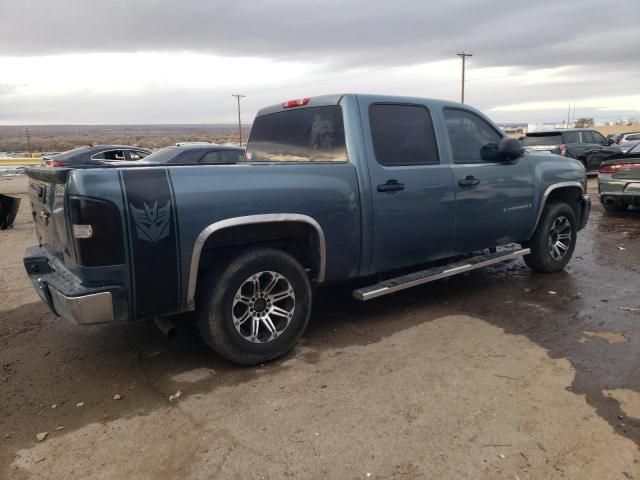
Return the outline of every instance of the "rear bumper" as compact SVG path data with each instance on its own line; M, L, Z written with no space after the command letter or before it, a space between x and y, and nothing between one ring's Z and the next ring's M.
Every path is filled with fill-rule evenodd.
M30 247L25 251L24 263L26 271L37 293L55 315L82 325L109 323L127 319L121 318L126 310L126 299L124 290L117 286L98 287L94 288L83 285L78 277L64 267L58 259L53 257L44 249L40 247Z
M578 220L578 230L583 229L587 224L591 209L591 202L590 198L586 195L582 195L580 199L580 217Z

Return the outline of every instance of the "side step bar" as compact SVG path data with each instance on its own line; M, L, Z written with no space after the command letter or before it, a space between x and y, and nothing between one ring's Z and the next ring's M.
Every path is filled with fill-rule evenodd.
M358 289L353 291L353 296L360 301L365 301L402 290L473 270L504 261L517 258L526 255L530 253L530 249L525 248L499 251L495 253L471 257L451 264L439 267L435 267L389 279L376 284Z

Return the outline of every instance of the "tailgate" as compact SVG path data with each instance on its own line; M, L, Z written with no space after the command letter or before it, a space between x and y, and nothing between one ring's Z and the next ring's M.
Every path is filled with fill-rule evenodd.
M25 169L29 179L28 193L39 244L44 247L51 253L62 260L65 249L69 254L65 218L65 187L67 178L71 169L65 168L51 168L36 167Z

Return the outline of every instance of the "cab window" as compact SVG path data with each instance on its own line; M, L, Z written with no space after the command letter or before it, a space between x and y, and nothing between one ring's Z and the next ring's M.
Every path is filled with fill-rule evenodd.
M432 120L428 110L424 106L395 104L372 104L369 109L369 120L375 155L378 162L386 166L438 164L439 162Z
M471 112L465 110L450 108L445 108L443 111L452 154L455 163L479 163L498 160L498 145L502 137L488 122Z

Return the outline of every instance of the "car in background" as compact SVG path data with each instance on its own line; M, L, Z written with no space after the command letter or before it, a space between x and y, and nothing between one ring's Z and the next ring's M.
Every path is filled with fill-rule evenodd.
M138 147L118 145L91 145L77 148L61 153L53 155L46 155L42 157L42 165L50 167L74 167L82 165L90 165L98 163L102 161L138 161L144 159L152 153L150 150Z
M623 153L632 147L640 140L640 132L635 132L633 133L625 134L618 142Z
M636 135L640 134L640 132L638 131L633 131L629 132L623 132L611 134L607 138L611 138L614 142L619 144L621 141L625 140L628 136L632 135Z
M626 152L617 154L612 156L601 164L598 175L598 189L601 202L606 211L611 212L623 212L631 205L640 206L640 141L636 141Z
M144 159L144 163L163 164L231 164L237 163L244 160L244 149L239 147L214 144L186 143L166 147L150 155Z
M620 152L620 147L611 139L607 140L604 136L595 130L587 129L563 129L528 133L519 140L528 152L549 152L579 160L585 167L588 172L597 172L600 165L605 159Z

